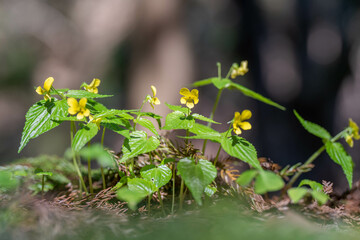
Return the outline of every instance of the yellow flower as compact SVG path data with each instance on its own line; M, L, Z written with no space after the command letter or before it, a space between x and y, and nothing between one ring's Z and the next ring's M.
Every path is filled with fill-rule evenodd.
M231 72L231 78L233 79L240 75L241 76L245 75L249 70L248 67L248 61L245 60L240 63L240 67L236 64L235 63Z
M68 97L67 102L69 106L68 112L72 115L78 114L77 115L77 119L81 120L82 119L85 117L83 116L87 117L91 114L90 113L89 109L86 109L87 98L82 98L79 102L74 98L69 98Z
M100 84L101 83L100 79L98 79L94 78L92 82L91 81L90 85L85 85L84 88L86 90L89 92L97 94L98 92L98 88L97 88Z
M50 77L46 79L44 83L44 88L43 88L40 86L39 85L36 89L36 92L40 95L45 95L44 98L47 102L47 100L51 100L50 92L52 85L54 81L54 78L52 77Z
M160 101L156 96L157 91L155 86L151 85L151 89L153 94L153 97L150 97L148 94L148 101L153 109L154 109L154 105L159 105L160 103Z
M348 133L345 137L345 141L347 142L350 147L353 147L354 142L353 144L353 138L352 140L353 135L348 135Z
M249 71L248 66L248 61L244 60L246 61L243 61L242 60L241 65L237 70L238 75L244 76L242 75L244 75Z
M360 140L359 129L358 125L351 119L349 119L349 128L351 128L351 133L345 135L345 140L351 148L352 146L353 148L353 137L356 140Z
M241 114L239 112L235 112L233 124L233 129L235 133L236 134L238 135L242 133L241 128L244 130L248 130L252 127L250 123L243 120L247 120L251 118L252 114L250 110L243 110Z
M355 140L359 140L360 138L359 132L359 128L357 124L351 119L349 119L349 126L352 130L352 133Z
M187 107L191 109L191 108L195 107L193 106L199 102L198 94L198 90L196 89L191 90L191 93L188 88L183 88L180 90L180 94L184 96L180 99L181 104L186 104Z
M90 122L95 123L97 126L100 131L100 124L102 120L102 118L98 118L94 119L92 115L90 113L89 118Z

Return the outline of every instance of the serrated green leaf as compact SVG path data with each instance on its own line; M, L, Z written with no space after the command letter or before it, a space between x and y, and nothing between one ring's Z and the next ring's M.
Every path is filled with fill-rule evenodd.
M112 156L109 152L104 149L100 144L92 144L92 145L82 148L79 153L81 157L85 158L86 159L95 160L103 167L113 167L115 162Z
M306 185L310 186L311 189L315 191L323 192L323 188L322 184L318 183L318 182L307 179L304 179L300 182L299 187Z
M120 162L123 162L130 158L132 158L138 156L138 155L150 152L154 150L159 146L160 142L156 137L152 136L149 138L147 138L147 134L143 131L135 131L130 134L130 138L125 139L124 142L122 149L123 153L122 159L121 157Z
M254 178L258 175L258 171L255 169L251 169L246 171L245 171L237 178L236 182L241 186L245 187L249 185Z
M287 191L288 195L292 202L293 203L297 203L308 193L308 189L304 188L292 188Z
M221 89L230 87L233 82L230 79L224 78L220 80L219 78L212 78L212 82L215 87L219 89Z
M159 137L159 135L155 127L151 121L147 119L143 118L140 117L140 118L134 120L134 122L148 129L157 136Z
M163 128L165 130L184 129L190 129L194 126L195 122L195 120L191 115L189 116L185 116L183 112L177 111L173 111L175 112L170 113L166 116L165 125Z
M28 111L25 117L26 119L25 125L22 134L20 145L18 151L19 154L21 151L31 139L33 139L46 132L58 126L62 121L53 121L52 119L59 117L66 117L68 114L67 109L68 111L68 106L65 100L58 101L52 102L42 100L33 105Z
M213 129L202 124L195 123L191 129L189 129L190 132L196 134L196 136L187 137L187 138L194 139L206 139L220 143L223 137L222 137L221 133L220 133Z
M74 117L69 116L65 117L60 116L53 118L50 120L57 121L71 121L82 122L86 122L86 118L80 119L80 120L76 118L78 117L74 116Z
M314 199L320 204L318 205L322 205L324 204L328 201L329 197L329 196L322 192L315 191L311 191L311 194Z
M100 98L111 97L114 95L104 95L92 93L84 90L70 90L66 93L66 97L70 97L79 99L84 98L90 99L93 98Z
M138 178L134 178L132 179L128 179L128 187L130 191L141 194L142 195L149 195L153 193L158 190L154 183L145 179Z
M327 153L333 161L341 166L349 184L350 189L352 188L353 168L354 164L350 155L348 155L344 148L340 143L336 142L327 141L325 145Z
M96 101L92 99L88 99L87 102L87 103L86 107L90 110L92 114L96 114L101 112L109 110L103 105L104 104L99 103Z
M204 191L205 193L208 197L212 197L214 195L217 190L217 188L209 185L209 186L206 187Z
M182 114L187 114L189 113L189 109L188 108L176 105L172 105L167 103L164 104L171 110L174 111L178 111L184 113Z
M270 171L259 171L259 174L256 176L255 181L254 187L255 193L259 194L263 194L268 192L277 191L283 188L284 186L284 182L280 176Z
M213 164L207 160L199 159L197 165L194 160L189 158L185 158L180 160L177 166L179 173L192 194L194 198L199 205L202 205L202 201L201 197L204 192L206 187L215 179L217 175L217 171Z
M207 85L212 84L212 79L214 78L210 78L208 79L200 80L193 83L192 86L197 87L203 86Z
M239 159L249 164L253 167L259 169L261 169L260 162L258 161L257 154L255 147L250 143L243 138L242 138L238 136L232 136L228 138L223 138L221 142L221 145L224 151L228 153L229 155Z
M126 110L108 109L103 111L102 111L94 115L94 119L101 118L117 116L120 116L122 118L128 119L130 120L135 118L126 112L129 112Z
M195 113L190 116L193 116L193 118L203 121L212 123L216 124L220 124L220 123L215 121L211 119L196 113Z
M87 143L94 137L95 137L98 131L98 128L96 124L94 123L87 123L89 124L85 125L77 131L73 139L72 145L72 149L76 152L79 152L85 145Z
M133 210L136 210L137 204L148 195L140 193L137 192L134 192L128 189L128 187L123 187L117 191L117 198L128 203L129 208Z
M257 100L269 105L273 106L281 110L286 110L286 108L280 105L265 97L243 86L239 84L235 83L232 82L230 88L232 88L236 89L240 91L246 96L250 97Z
M319 125L303 119L294 109L293 111L294 113L297 118L304 128L310 133L318 137L323 139L330 140L331 138L331 136L328 131Z
M152 169L142 168L141 171L141 176L145 179L155 184L156 187L159 188L163 186L168 183L171 179L172 175L172 172L170 168L169 168L165 165L161 165L161 166L150 168Z

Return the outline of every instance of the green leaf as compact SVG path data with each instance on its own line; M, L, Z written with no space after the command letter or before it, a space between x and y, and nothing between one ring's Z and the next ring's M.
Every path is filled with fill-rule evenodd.
M135 118L126 112L129 112L126 110L108 109L103 111L102 111L94 115L94 119L101 118L117 116L121 116L119 117L124 118L130 120Z
M130 138L130 133L129 129L122 127L117 124L109 123L101 123L101 125L108 129L112 130L112 131L121 135L125 137L126 138Z
M137 192L134 192L128 189L128 187L123 187L117 191L117 198L128 203L129 208L133 210L136 210L137 204L147 196L148 195Z
M36 168L34 171L35 174L39 176L44 176L42 175L47 176L51 176L54 174L51 172L46 172L44 171L40 168Z
M236 182L241 186L245 187L249 185L254 178L258 175L258 171L254 169L250 169L250 170L245 171L237 178Z
M239 84L233 83L232 81L231 86L231 88L234 88L240 91L246 96L250 97L257 100L269 105L273 106L281 110L286 110L286 108L280 105L265 97Z
M138 178L134 178L132 179L128 179L128 187L130 191L138 193L142 195L149 195L153 193L158 190L154 183L145 179Z
M189 129L190 132L196 134L196 136L187 137L187 138L192 139L206 139L220 143L222 139L222 134L213 129L202 124L195 123L191 129Z
M149 169L145 167L141 169L141 176L145 179L154 183L157 188L159 188L163 186L168 183L171 179L172 175L172 172L170 168L169 169L166 165L162 165L158 167L154 167L150 169Z
M81 120L77 119L77 117L76 116L72 117L73 116L58 116L53 118L50 120L57 121L69 121L82 122L86 122L86 118L80 119Z
M294 113L297 118L304 128L310 133L320 138L328 140L332 137L331 136L327 130L320 126L316 124L309 121L305 120L294 110L293 111Z
M179 111L175 111L175 112L170 113L166 116L165 125L163 128L164 130L183 129L190 129L194 126L195 122L195 120L191 115L186 117L184 113Z
M121 157L120 162L123 162L130 158L132 158L145 153L150 152L154 150L159 146L160 142L156 137L152 136L148 139L146 132L142 131L135 131L130 134L130 138L125 139L124 142L122 149L123 153L122 159Z
M74 137L72 144L72 148L75 152L79 152L85 145L87 143L94 137L95 137L98 131L98 128L96 124L91 122L86 125L85 125L77 131Z
M185 158L180 160L177 166L178 172L191 192L194 198L199 205L202 205L202 201L201 197L204 192L206 187L215 179L217 175L217 171L213 164L207 160L199 159L197 165L194 160L189 158Z
M143 118L138 118L140 119L135 119L134 122L148 129L158 137L159 137L159 135L155 127L151 121L147 119Z
M196 113L195 113L190 116L193 116L193 118L197 119L202 121L209 122L216 124L220 124L220 123L215 121L211 119Z
M67 114L68 106L65 100L57 101L53 102L47 101L42 100L33 105L28 111L25 117L26 119L25 125L22 133L22 137L18 151L19 154L21 151L31 139L33 139L46 132L58 126L62 121L53 121L52 119L59 117L66 117L68 113Z
M95 160L103 167L113 167L115 162L115 161L110 153L103 148L100 144L92 144L92 145L82 148L79 153L81 157L85 158L86 159Z
M323 188L322 184L318 183L318 182L306 179L304 179L300 182L299 187L306 185L310 186L311 189L315 191L323 192Z
M176 105L172 105L167 103L164 104L171 110L174 111L178 111L184 113L182 114L187 114L189 113L189 109L188 108Z
M329 196L322 192L314 191L312 191L311 194L314 199L320 204L318 205L322 205L324 204L328 201L329 197Z
M227 152L229 155L239 159L249 164L253 167L259 169L261 169L260 162L258 161L257 154L255 147L250 143L243 138L236 136L232 136L229 138L223 138L221 142L221 145L225 152Z
M220 78L212 78L212 82L213 84L216 88L221 89L230 87L233 82L230 79L224 78L220 80L218 79Z
M70 89L56 89L56 91L52 90L50 90L50 95L58 95L58 93L63 94L69 90Z
M293 203L297 203L308 193L308 189L304 188L292 188L287 191L289 197Z
M206 79L194 82L192 85L192 86L197 87L203 86L207 85L212 84L212 79L215 79L213 78L208 78L210 79Z
M217 190L217 188L210 185L206 187L204 193L205 191L205 193L208 197L212 197L215 193Z
M100 98L111 97L114 95L104 95L92 93L84 90L70 90L66 93L66 97L70 97L79 99L84 98L89 98L87 99L96 98Z
M259 171L259 174L256 176L255 181L254 187L255 193L260 194L262 194L273 191L277 191L283 188L284 186L284 182L280 176L270 171Z
M333 161L341 166L349 184L350 189L352 188L353 168L354 164L350 155L348 155L344 148L340 143L336 142L327 141L325 145L327 153Z
M86 107L90 110L92 114L95 114L103 112L108 110L103 104L99 103L96 101L92 99L89 99L88 98L87 103Z

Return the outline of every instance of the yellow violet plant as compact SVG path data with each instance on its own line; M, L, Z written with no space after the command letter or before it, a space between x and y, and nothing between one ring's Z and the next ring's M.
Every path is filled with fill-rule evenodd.
M46 79L43 87L37 87L36 92L45 97L32 105L28 111L20 143L19 152L33 139L69 121L71 132L70 136L71 156L79 182L73 183L78 185L79 192L92 195L100 190L92 180L102 181L102 189L110 187L117 191L117 196L120 200L128 202L129 207L135 209L138 203L147 197L147 207L150 213L154 193L162 197L165 185L171 192L158 200L164 213L181 208L189 193L198 205L202 205L204 195L213 196L217 190L215 180L220 166L217 162L221 151L248 164L250 169L241 174L236 183L242 186L253 184L255 192L259 194L281 190L289 195L294 201L303 195L311 194L320 204L327 200L325 193L314 190L303 190L304 186L316 187L317 184L309 180L295 188L291 188L302 171L288 171L290 167L285 167L281 172L277 173L264 169L258 159L256 148L242 136L242 130L252 130L252 124L248 121L252 116L251 110L246 109L235 113L226 132L217 131L211 125L221 123L214 120L216 109L220 104L221 94L226 89L239 91L249 97L282 110L284 107L230 79L235 76L242 76L248 72L248 61L242 61L239 67L236 63L231 66L226 76L222 77L220 64L218 64L218 76L195 82L196 89L183 88L179 90L179 105L164 103L172 111L163 117L152 112L143 112L143 107L148 102L152 108L160 104L155 86L150 86L152 94L146 95L139 109L109 109L98 100L112 95L99 94L100 79L93 79L90 84L84 83L77 89L57 89L53 87L53 77ZM353 147L353 139L359 140L359 127L350 119L348 127L334 137L320 126L305 120L296 112L293 112L306 130L322 139L323 145L301 166L303 170L317 158L322 151L326 151L332 160L341 166L351 188L353 169L352 160L338 140L343 138ZM211 84L219 90L209 117L196 113L195 105L200 104L198 87ZM117 156L109 153L105 146L105 131L111 131L123 138L123 145L114 151L121 153ZM159 134L159 130L181 130L187 133L177 138L178 146ZM206 141L217 143L219 147L216 157L212 159L206 156ZM91 160L96 160L101 172L101 179L96 179L91 169ZM106 177L109 172L116 172L120 179L114 187ZM193 138L203 141L203 149L196 149L192 143ZM81 160L88 160L87 178L83 178L84 171ZM94 139L102 129L101 144L96 144ZM167 200L171 201L171 209L166 209L163 202ZM291 176L286 186L284 180ZM179 202L175 203L176 196L179 196ZM180 187L175 186L180 181Z

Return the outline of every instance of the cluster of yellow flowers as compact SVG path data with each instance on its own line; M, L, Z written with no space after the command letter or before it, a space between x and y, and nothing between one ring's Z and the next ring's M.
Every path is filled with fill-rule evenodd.
M246 60L241 62L240 67L238 66L233 67L233 68L231 72L231 78L233 78L233 79L237 77L238 76L242 76L244 75L249 71L248 66L248 60L247 62Z
M78 101L74 98L67 98L67 103L69 106L68 111L70 115L77 115L77 119L81 120L85 117L89 117L90 122L95 122L99 129L100 127L101 118L94 119L92 115L90 114L90 110L86 108L87 98L82 98ZM246 130L251 129L251 123L244 121L251 118L252 114L250 110L244 110L242 113L236 112L233 121L233 131L237 134L241 134L241 129ZM181 104L185 104L191 110L199 101L199 93L197 89L192 89L191 91L187 88L182 88L179 93L183 96L180 99ZM52 85L54 81L54 77L50 77L45 80L44 85L44 89L40 86L36 88L36 92L40 95L44 95L44 99L47 101L51 100L50 90L52 89ZM157 91L155 86L151 85L152 97L148 95L146 98L149 103L153 109L155 105L160 105L160 100L156 97ZM85 84L84 89L92 93L98 93L98 88L101 82L99 79L94 78L90 84ZM247 72L247 61L243 61L240 68L236 70L241 76ZM357 131L357 135L351 135L351 139L353 136L356 140L359 136Z

